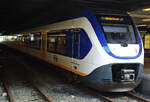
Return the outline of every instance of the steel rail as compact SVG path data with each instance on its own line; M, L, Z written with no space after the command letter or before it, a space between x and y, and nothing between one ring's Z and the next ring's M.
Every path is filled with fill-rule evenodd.
M38 91L45 100L45 101L50 102L52 102L50 98L44 93L42 93L44 92L35 85L33 80L31 79L30 78L31 75L30 72L28 68L29 68L31 67L23 63L20 64L24 65L26 72L26 73L28 77L26 77L26 79L31 85L34 89Z
M146 102L150 102L150 100L146 99L142 97L138 96L131 92L128 92L129 95L134 97L142 101Z
M113 100L108 97L101 94L102 93L96 92L96 91L91 89L91 90L88 88L83 87L85 88L83 88L82 86L82 90L83 89L90 94L95 95L98 99L99 97L101 101L102 100L106 102L115 102ZM79 87L81 87L80 85Z
M3 67L1 66L0 68L1 68L3 69L0 69L0 77L1 77L0 81L2 82L5 92L6 90L8 100L10 101L8 102L15 102L9 89L9 87L8 87L4 78L4 74L3 76L4 71Z
M47 102L52 102L50 98L45 94L37 87L32 83L31 83L33 87L34 88L42 95Z
M31 76L30 73L29 68L30 70L30 66L26 64L21 62L21 64L25 67L26 73L28 77L26 77L28 81L29 81L33 88L37 90L41 95L41 97L42 95L47 102L52 102L50 98L45 94L35 85L34 84L32 78L31 80L29 76ZM18 59L17 58L17 60L18 60ZM31 67L31 69L32 69L32 68Z
M43 97L45 99L45 101L47 101L47 102L52 102L49 97L42 92L40 89L34 85L32 80L29 80L29 78L27 78L31 85L36 91L40 93L41 97ZM9 102L16 102L14 101L13 97L10 91L9 88L7 85L6 81L4 79L2 79L3 85L6 92L7 92L8 100L9 100ZM25 68L28 69L29 66L26 65L27 64L21 63L22 65L24 65ZM16 61L19 61L19 59L15 59ZM5 57L3 59L7 59ZM4 70L1 71L6 72ZM28 75L30 74L27 72ZM5 76L2 76L2 77L5 77ZM1 75L3 75L1 74ZM0 58L1 59L1 58ZM2 73L2 72L1 72Z
M6 92L7 92L7 96L10 102L15 102L13 98L9 89L5 82L3 80L3 85Z
M115 102L113 100L105 96L100 94L100 97L107 101L108 102Z

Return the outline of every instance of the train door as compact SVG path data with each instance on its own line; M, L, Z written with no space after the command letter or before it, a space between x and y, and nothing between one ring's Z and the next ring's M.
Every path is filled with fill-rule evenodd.
M73 58L79 59L80 57L80 35L79 30L73 30Z
M80 57L80 35L79 30L74 29L72 33L72 68L75 70L77 70L79 66L77 58L78 60Z
M46 53L46 43L47 45L46 40L47 35L46 37L46 32L41 32L42 38L41 44L42 48L42 58L45 59Z

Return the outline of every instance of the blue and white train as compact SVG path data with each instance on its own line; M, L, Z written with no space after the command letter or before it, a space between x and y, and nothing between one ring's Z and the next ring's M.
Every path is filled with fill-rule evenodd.
M29 54L45 61L51 64L53 64L62 68L79 76L80 77L80 81L84 83L88 86L97 90L111 92L124 92L132 90L138 86L142 79L143 66L144 58L144 54L142 42L138 31L135 25L132 21L128 14L103 13L95 14L91 11L85 11L76 16L74 16L69 19L52 24L47 25L20 32L17 34L13 34L14 38L6 43L8 45L25 53Z

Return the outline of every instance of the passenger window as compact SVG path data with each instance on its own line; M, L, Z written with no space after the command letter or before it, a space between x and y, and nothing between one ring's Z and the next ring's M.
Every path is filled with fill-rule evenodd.
M57 33L55 34L48 34L47 37L47 51L52 52L58 53L61 54L66 54L66 35L64 34Z
M33 33L31 34L25 35L23 36L23 40L22 41L24 42L24 46L32 48L39 49L40 51L41 47L41 34L39 33Z
M60 36L59 38L58 36L58 40L57 51L58 53L65 54L66 50L66 36Z
M17 39L17 46L21 46L22 44L22 34L18 34Z
M56 43L57 37L53 36L48 36L47 41L47 50L50 52L55 52L56 48Z
M29 47L30 42L29 44L30 40L30 39L29 35L25 35L24 40L25 43L24 46Z
M35 34L31 34L29 35L30 39L29 37L30 42L30 46L29 47L37 49L41 49L41 34L39 33L33 33Z
M41 49L41 34L40 33L36 33L35 35L34 33L34 38L30 39L34 41L34 43L33 47L39 49Z

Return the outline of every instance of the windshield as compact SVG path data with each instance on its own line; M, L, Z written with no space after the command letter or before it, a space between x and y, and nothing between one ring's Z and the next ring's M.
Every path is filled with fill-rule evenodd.
M121 43L134 44L138 42L136 34L134 30L134 28L132 24L130 19L129 18L121 17L106 17L102 16L104 17L100 17L100 20L102 28L104 32L105 38L107 41L107 43L111 43L116 44Z

